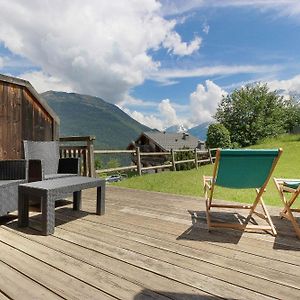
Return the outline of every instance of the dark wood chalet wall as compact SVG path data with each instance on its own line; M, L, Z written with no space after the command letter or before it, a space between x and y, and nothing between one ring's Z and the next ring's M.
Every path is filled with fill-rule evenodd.
M36 97L37 92L35 96L26 86L2 81L0 77L0 160L7 159L14 159L23 158L23 140L40 140L45 141L56 140L59 138L58 133L58 123Z

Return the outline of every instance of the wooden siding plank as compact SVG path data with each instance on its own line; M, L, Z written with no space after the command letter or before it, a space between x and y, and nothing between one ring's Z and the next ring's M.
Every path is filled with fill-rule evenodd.
M23 139L29 139L38 141L39 140L53 140L53 124L54 120L50 116L42 107L38 101L34 98L32 96L25 88L23 91L23 100L24 110L23 115L27 121L30 127L31 132L28 132L25 128L25 133L23 130Z
M10 147L10 142L8 128L9 128L8 124L10 124L10 117L8 89L10 87L6 84L4 84L4 88L2 96L3 102L3 114L4 118L3 118L1 126L3 127L2 138L3 148L2 155L2 159L7 159L9 158L8 154L8 150Z
M22 127L21 120L21 101L22 93L20 89L16 86L12 86L11 89L10 96L9 94L11 105L12 118L10 126L8 123L8 127L11 126L10 140L11 142L11 149L8 149L10 153L9 158L12 159L16 159L21 157L21 125Z
M4 159L5 143L4 139L5 121L5 93L4 88L5 90L5 86L4 84L0 84L0 159Z

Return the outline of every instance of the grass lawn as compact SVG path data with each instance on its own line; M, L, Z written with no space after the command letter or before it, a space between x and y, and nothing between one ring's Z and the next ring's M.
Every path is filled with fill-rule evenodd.
M199 196L199 197L203 196L202 177L204 175L212 175L213 167L212 165L205 165L207 166L202 166L197 170L195 169L187 171L170 172L164 172L133 177L114 184L114 185L119 186L150 191L156 191L184 195ZM275 177L300 178L300 135L283 135L276 139L268 139L255 146L251 147L264 149L269 148L283 148L283 153L273 175ZM255 196L255 190L238 190L221 188L217 187L215 190L215 198L226 200L247 202L252 203ZM270 181L264 197L265 202L270 205L281 206L281 202L272 179Z

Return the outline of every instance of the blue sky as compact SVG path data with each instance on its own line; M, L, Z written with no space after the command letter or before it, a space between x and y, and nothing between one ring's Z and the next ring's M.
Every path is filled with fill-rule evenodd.
M181 0L135 0L119 1L89 0L84 2L77 0L28 1L14 0L8 1L0 0L0 73L21 77L30 81L39 92L50 90L76 92L98 96L117 105L134 118L151 127L162 129L174 125L195 126L203 122L210 121L222 96L247 83L259 81L267 82L271 89L279 89L285 94L300 93L300 1L284 0Z

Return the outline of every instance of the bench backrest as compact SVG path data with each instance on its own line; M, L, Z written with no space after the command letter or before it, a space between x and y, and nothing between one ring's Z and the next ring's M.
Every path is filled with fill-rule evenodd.
M25 158L26 160L35 159L42 160L43 162L43 171L45 175L52 174L56 174L58 170L59 156L59 146L58 142L54 141L25 141L27 140L23 141L24 147L24 152Z

